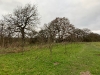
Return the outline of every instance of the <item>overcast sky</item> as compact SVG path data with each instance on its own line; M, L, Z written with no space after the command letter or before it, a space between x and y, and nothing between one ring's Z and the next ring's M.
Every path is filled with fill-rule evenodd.
M23 6L28 3L32 4L36 4L38 6L38 10L39 14L41 17L41 24L39 25L43 26L44 23L48 23L57 17L64 17L68 18L73 25L78 28L87 28L95 32L100 33L100 0L0 0L0 19L1 19L3 14L4 15L14 12L12 11L18 6Z

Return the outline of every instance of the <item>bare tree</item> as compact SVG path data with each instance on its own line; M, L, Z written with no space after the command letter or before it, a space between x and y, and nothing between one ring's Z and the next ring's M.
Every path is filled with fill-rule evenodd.
M49 31L50 30L51 37L53 37L53 39L58 38L58 41L61 42L65 39L70 35L73 33L74 26L71 24L70 23L68 19L64 17L62 18L57 17L59 18L57 18L50 22L49 26L48 27Z
M40 30L38 34L39 38L39 42L43 43L47 43L48 35L47 34L47 30L46 29L42 30L44 29Z
M76 28L74 31L74 37L76 42L82 42L83 40L84 35L84 31L81 29Z
M84 37L85 37L91 33L91 30L87 28L84 28L82 29L84 33Z
M16 9L14 11L12 15L11 14L7 16L4 17L6 22L10 25L12 25L12 27L10 28L14 29L15 32L20 32L22 37L22 44L23 42L22 47L24 45L25 39L25 31L26 33L29 29L28 30L29 27L32 28L35 26L36 26L36 25L39 21L37 9L37 8L34 4L33 6L29 4L27 4L23 7L19 7Z

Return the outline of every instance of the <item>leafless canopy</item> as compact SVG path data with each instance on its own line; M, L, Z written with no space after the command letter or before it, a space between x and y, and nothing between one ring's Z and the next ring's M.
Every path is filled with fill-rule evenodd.
M4 18L7 23L8 26L9 24L11 28L15 30L13 31L20 32L21 32L22 36L22 38L25 38L25 31L27 30L31 30L35 25L36 27L36 23L37 24L39 20L37 10L37 8L34 4L33 6L29 4L28 4L23 7L16 7L18 8L14 10L13 14L10 14L4 17Z

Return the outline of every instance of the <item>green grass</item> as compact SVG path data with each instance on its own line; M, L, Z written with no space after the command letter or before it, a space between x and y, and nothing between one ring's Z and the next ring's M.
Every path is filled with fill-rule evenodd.
M65 45L61 44L57 44L53 46L53 51L51 55L49 49L45 46L37 47L39 46L34 46L29 48L30 51L25 51L23 56L21 53L14 53L4 54L0 54L0 75L80 75L80 72L87 71L91 72L92 75L100 75L100 43L98 42L95 42L91 43L79 43L67 44L66 47L66 51L65 49Z

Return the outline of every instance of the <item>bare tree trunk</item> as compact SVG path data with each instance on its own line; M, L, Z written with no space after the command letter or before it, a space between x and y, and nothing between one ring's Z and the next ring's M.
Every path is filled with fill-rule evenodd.
M24 28L21 29L22 39L22 55L24 51L24 49L25 39L25 35Z
M1 37L3 38L1 38L2 40L2 47L4 47L4 33L3 35L4 26L2 25Z
M67 49L66 45L67 45L66 41L64 41L65 48L65 52L63 53L67 53Z
M52 53L52 45L50 37L49 36L48 41L50 53L51 55Z
M2 47L4 47L5 43L4 44L5 40L3 36L2 39Z

